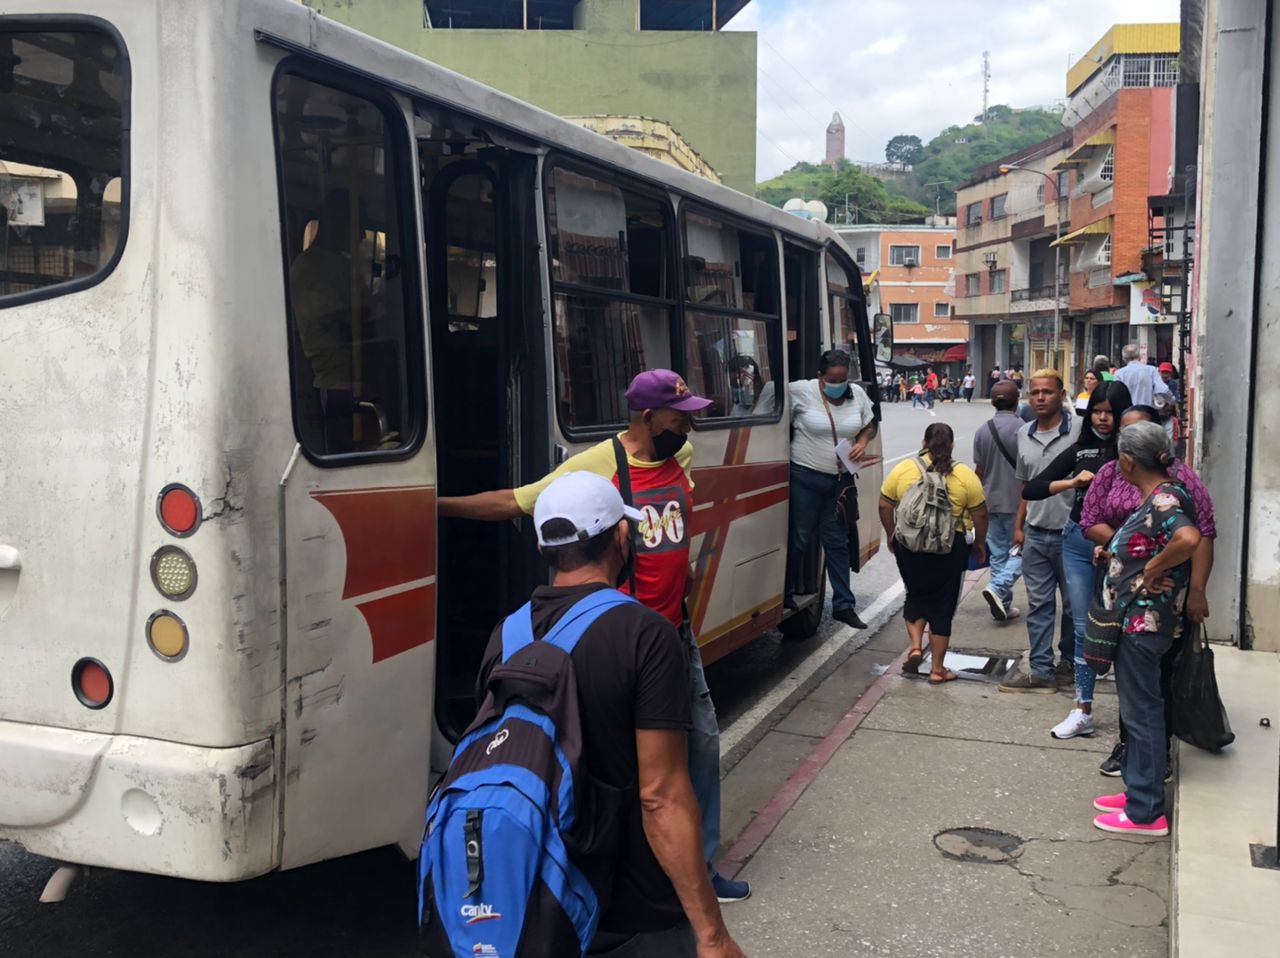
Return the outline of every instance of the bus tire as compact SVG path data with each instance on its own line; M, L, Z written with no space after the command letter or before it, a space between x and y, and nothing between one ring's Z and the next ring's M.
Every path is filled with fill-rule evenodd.
M802 641L813 637L818 631L821 622L826 596L827 584L825 575L819 576L817 599L804 609L794 612L780 622L778 628L785 639L793 641Z

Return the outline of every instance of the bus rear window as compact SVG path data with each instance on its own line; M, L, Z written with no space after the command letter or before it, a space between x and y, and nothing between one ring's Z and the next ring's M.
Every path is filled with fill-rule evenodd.
M43 30L0 24L0 306L70 291L100 279L113 265L124 238L125 102L129 91L124 50L107 32L84 28Z

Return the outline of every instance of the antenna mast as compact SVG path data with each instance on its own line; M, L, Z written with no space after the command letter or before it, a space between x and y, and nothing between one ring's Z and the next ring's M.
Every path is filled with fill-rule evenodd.
M982 69L983 86L982 121L985 125L989 118L989 109L990 55L989 51L984 51L982 55L983 64Z

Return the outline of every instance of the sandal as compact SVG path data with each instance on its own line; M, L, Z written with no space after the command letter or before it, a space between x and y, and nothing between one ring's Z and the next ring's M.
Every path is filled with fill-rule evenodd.
M906 659L902 671L912 674L916 674L923 661L923 651L920 649L912 649L909 653Z
M931 672L928 681L930 685L939 685L959 679L956 672L945 669L940 672L937 671Z

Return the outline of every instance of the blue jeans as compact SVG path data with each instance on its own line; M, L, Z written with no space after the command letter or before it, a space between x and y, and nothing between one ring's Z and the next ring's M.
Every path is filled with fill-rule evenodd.
M1152 634L1126 635L1120 637L1115 656L1115 679L1126 732L1125 748L1122 763L1122 774L1125 784L1127 816L1136 823L1149 824L1164 814L1165 793L1164 780L1168 744L1164 700L1161 685L1161 661L1174 642L1171 637Z
M1053 635L1055 622L1058 618L1057 595L1061 591L1063 602L1063 622L1061 627L1059 647L1063 661L1074 662L1075 656L1074 629L1070 621L1070 605L1063 566L1063 538L1061 532L1043 530L1024 524L1023 574L1028 600L1027 625L1029 637L1031 671L1041 678L1050 679L1054 676Z
M926 399L928 409L933 409L936 397L936 390L930 389L926 391Z
M1016 517L1015 513L1004 513L990 512L986 543L990 559L991 572L989 586L1001 598L1007 609L1012 603L1012 588L1022 573L1022 556L1009 556L1009 551L1012 546L1014 526Z
M689 771L693 788L701 813L705 860L711 864L720 842L721 814L720 744L718 723L714 706L705 676L700 649L687 621L680 629L689 646L690 664L690 686L693 725L689 740Z
M1088 612L1092 602L1097 569L1093 562L1094 544L1085 537L1082 528L1074 521L1069 519L1063 531L1063 564L1075 637L1075 655L1074 659L1077 702L1092 703L1097 674L1086 664L1083 655Z
M811 546L816 532L824 550L827 576L832 590L832 611L856 610L856 598L850 584L851 561L847 531L836 518L835 505L839 484L839 476L819 472L793 463L790 468L790 523L787 584L788 592L796 592L799 565Z

